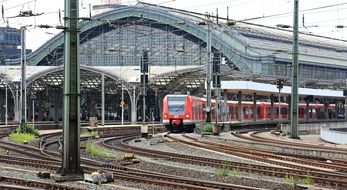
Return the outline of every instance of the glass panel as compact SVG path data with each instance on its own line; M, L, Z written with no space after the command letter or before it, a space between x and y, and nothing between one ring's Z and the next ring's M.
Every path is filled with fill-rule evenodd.
M168 97L168 106L169 114L182 114L184 113L185 105L185 98L187 97L183 96L179 96L181 97Z

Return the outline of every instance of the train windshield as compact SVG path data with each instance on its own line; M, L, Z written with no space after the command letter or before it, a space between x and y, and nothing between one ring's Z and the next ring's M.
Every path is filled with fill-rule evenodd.
M175 97L168 97L168 108L169 114L183 114L185 107L185 98L187 97L183 96L177 97L177 96Z

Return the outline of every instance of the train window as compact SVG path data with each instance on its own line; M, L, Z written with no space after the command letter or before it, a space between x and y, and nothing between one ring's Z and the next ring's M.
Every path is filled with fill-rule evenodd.
M267 107L266 109L267 115L271 115L271 111L270 107Z
M287 108L281 108L281 114L287 114Z
M252 115L252 109L248 108L244 108L244 114L250 115L251 113Z
M181 97L168 97L168 108L169 114L183 114L185 107L185 96Z

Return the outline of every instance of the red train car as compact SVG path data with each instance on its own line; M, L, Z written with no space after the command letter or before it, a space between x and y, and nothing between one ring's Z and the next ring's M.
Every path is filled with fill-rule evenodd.
M205 111L206 103L205 99L187 95L167 95L163 100L163 125L170 131L177 130L184 131L190 131L194 130L196 124L205 122L206 118L206 113ZM273 114L271 114L271 102L257 102L257 111L256 115L258 120L282 119L284 120L288 119L288 104L283 102L279 106L279 103L274 103L273 108ZM322 119L327 119L324 104L319 104L313 103L309 104L308 109L306 103L298 103L298 110L299 114L298 117L300 121L306 119L312 121ZM239 119L238 102L236 101L228 101L227 104L228 109L226 114L229 121L235 121ZM247 102L243 101L241 110L242 120L253 120L253 102ZM336 118L335 104L329 104L328 109L327 116L329 119ZM215 120L214 100L210 101L212 106L211 115L212 120ZM279 107L281 110L281 117L279 117ZM308 111L308 118L306 117Z
M197 123L203 122L205 118L205 114L204 109L206 100L201 98L185 95L167 95L163 100L163 125L170 131L177 129L182 131L183 130L192 131Z

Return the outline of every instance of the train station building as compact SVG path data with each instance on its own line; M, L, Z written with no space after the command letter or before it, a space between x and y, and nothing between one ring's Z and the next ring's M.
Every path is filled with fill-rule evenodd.
M141 99L140 70L141 58L144 52L148 52L149 72L149 85L146 110L148 120L161 120L161 101L166 94L176 93L197 95L205 94L206 64L209 60L207 48L207 35L211 34L212 57L221 56L221 76L223 81L250 81L269 84L274 84L277 79L283 79L286 86L290 86L292 55L292 31L236 21L227 18L207 17L207 15L143 3L131 6L117 5L108 5L96 6L95 9L107 8L107 12L96 15L89 20L80 22L81 106L81 119L86 120L92 116L97 116L101 119L101 109L105 112L103 116L105 120L120 120L121 105L125 110L125 120L135 124L142 109ZM61 121L63 106L63 84L64 34L60 33L54 37L35 51L27 55L26 95L27 103L27 119L29 120L34 109L36 119L40 121ZM346 88L347 70L347 42L340 40L307 34L299 33L299 41L299 81L302 88L341 90ZM18 122L20 83L20 59L4 59L0 68L0 103L5 106L6 89L9 89L7 98L9 118ZM0 120L4 122L5 108L1 105L0 112ZM339 96L338 100L331 103L344 102L344 98ZM31 102L35 94L33 110ZM101 101L104 94L106 102ZM124 101L120 100L124 92ZM235 93L229 92L231 98Z

